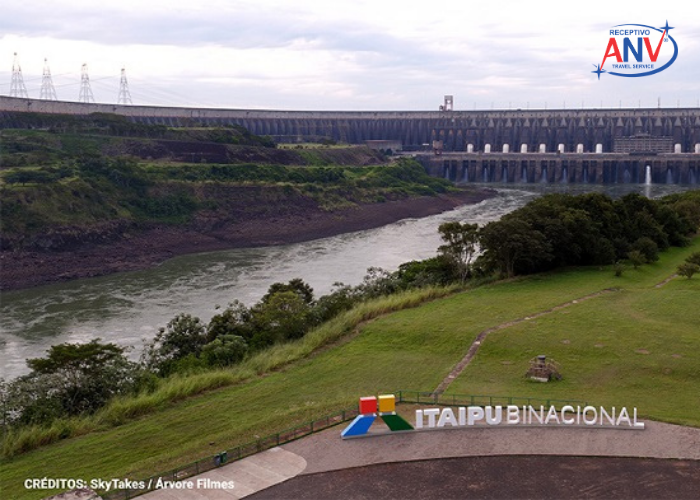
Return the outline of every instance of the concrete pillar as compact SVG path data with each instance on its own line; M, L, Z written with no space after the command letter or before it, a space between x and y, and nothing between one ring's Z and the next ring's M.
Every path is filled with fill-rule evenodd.
M674 145L674 153L676 153L677 154L682 152L682 148L681 144L678 144L678 143Z
M467 144L467 153L473 153L474 151L474 145L472 144Z
M597 144L596 145L596 153L599 154L603 152L603 145L599 143Z
M539 147L539 152L542 153L546 153L546 144L540 144Z
M509 144L503 144L502 152L505 153L509 153Z
M521 147L521 153L527 153L528 151L527 144L522 144Z
M582 153L584 152L584 148L583 144L577 144L576 151L578 153Z
M694 150L696 154L700 154L700 143L696 143L695 146Z
M486 143L484 147L484 153L491 153L491 144Z
M565 145L562 143L561 142L558 146L558 149L559 153L564 153L565 151Z

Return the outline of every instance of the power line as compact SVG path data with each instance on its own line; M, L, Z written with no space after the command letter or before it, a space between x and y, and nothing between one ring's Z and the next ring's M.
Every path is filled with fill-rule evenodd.
M117 78L114 76L110 76L108 77L104 77L91 79L90 82L91 84L97 82L99 82L105 80L114 80ZM81 82L78 81L74 82L66 83L55 85L55 87L61 87L76 86L81 84Z

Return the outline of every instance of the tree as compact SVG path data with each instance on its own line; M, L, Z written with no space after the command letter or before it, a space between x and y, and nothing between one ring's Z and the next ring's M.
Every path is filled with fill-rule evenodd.
M614 263L613 267L614 273L616 277L620 277L622 276L625 269L625 265L620 261L618 261Z
M320 297L315 304L312 312L315 323L321 323L333 318L342 312L351 309L357 302L359 298L354 288L337 281L333 286L331 293Z
M229 335L239 336L246 340L250 340L253 336L255 332L253 321L253 314L250 308L246 307L242 302L234 299L224 311L212 317L207 327L207 342L212 342L217 338L222 336Z
M438 253L452 263L456 270L459 281L464 284L471 275L471 262L476 252L479 239L479 229L477 224L472 224L456 222L448 222L440 225L438 229L442 239L446 243L438 248Z
M654 241L657 245L659 249L665 249L669 247L669 237L660 221L659 208L659 203L654 200L651 200L637 193L630 193L619 199L616 203L617 209L624 223L627 242L633 242L645 237ZM648 260L651 262L655 261L650 259Z
M639 251L643 255L647 262L654 262L658 261L659 257L659 247L655 241L648 237L641 237L634 242L632 246L633 250Z
M268 297L266 301L262 301L253 308L254 321L256 325L256 332L251 343L254 348L259 349L283 341L302 337L310 325L310 307L299 294L293 291L284 291L275 293Z
M174 371L177 362L189 356L198 357L202 348L207 342L206 328L199 318L182 313L174 317L165 328L160 328L158 333L151 342L147 344L142 355L142 362L147 369L161 375L167 375Z
M286 283L273 283L269 288L267 294L260 300L263 302L267 302L275 293L291 291L297 293L307 305L313 304L314 294L312 287L299 278L295 278Z
M124 355L125 349L112 343L102 344L98 338L83 344L72 344L68 343L52 346L45 358L28 359L27 364L33 371L24 381L29 384L31 380L41 380L47 396L53 392L66 414L71 415L94 411L102 406L114 395L128 392L136 384L136 365L128 360Z
M213 341L205 345L202 349L202 357L208 366L214 366L223 367L235 364L243 360L248 350L248 346L246 342L242 337L234 335L223 335L218 337Z
M688 234L693 232L688 223L678 212L668 205L660 205L657 214L656 218L662 226L664 231L668 237L669 245L676 246L686 246L689 242Z
M503 276L512 277L518 272L528 272L551 259L551 247L541 232L533 229L529 223L516 217L505 217L498 221L489 223L482 229L480 240L485 253L485 261L495 264Z
M644 254L638 250L634 250L627 254L628 258L633 265L634 269L636 269L647 262L647 260Z
M672 208L679 216L683 222L686 234L691 234L697 231L700 226L700 198L696 201L691 199L682 199L672 204Z
M700 265L688 262L685 262L678 266L677 272L680 276L684 276L691 279L695 273L700 273Z
M3 425L7 427L17 424L27 425L48 423L67 414L63 406L60 377L53 375L40 375L33 373L22 376L2 385L0 389L3 409Z
M687 263L699 265L700 267L700 252L695 252L689 256L686 260Z
M402 289L415 288L434 285L446 285L454 280L456 273L455 265L444 256L439 256L419 261L410 261L400 265L397 274Z
M572 195L556 194L549 194L535 200L519 210L516 214L518 218L527 222L535 230L541 232L551 247L551 259L538 265L539 270L569 265L591 264L596 258L588 254L595 247L594 243L600 239L600 235L589 215L586 211L575 206L575 199Z
M379 267L369 267L362 281L355 289L360 300L366 300L392 294L400 289L400 283L397 275Z

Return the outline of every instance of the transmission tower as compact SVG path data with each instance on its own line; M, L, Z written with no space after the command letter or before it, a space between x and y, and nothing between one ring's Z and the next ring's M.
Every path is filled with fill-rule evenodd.
M87 64L83 64L81 71L81 85L79 95L79 102L84 103L93 103L95 102L93 94L91 89L90 84L87 67Z
M11 86L10 93L10 97L28 98L27 90L23 80L21 69L19 62L17 53L14 53L14 58L12 70Z
M42 85L40 91L40 99L49 100L57 100L57 96L55 90L52 80L50 69L46 57L44 60L44 66L42 80Z
M117 104L129 105L133 104L128 85L128 82L126 77L125 68L121 68L121 74L120 85Z

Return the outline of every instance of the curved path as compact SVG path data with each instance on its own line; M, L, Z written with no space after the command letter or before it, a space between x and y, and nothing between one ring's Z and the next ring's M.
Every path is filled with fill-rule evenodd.
M655 288L660 288L664 286L675 278L679 277L678 276L678 274L673 274L661 282L655 285Z

